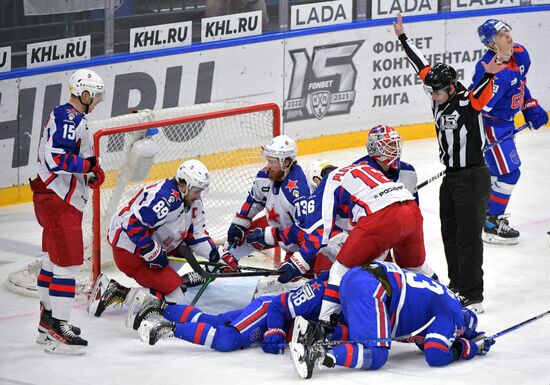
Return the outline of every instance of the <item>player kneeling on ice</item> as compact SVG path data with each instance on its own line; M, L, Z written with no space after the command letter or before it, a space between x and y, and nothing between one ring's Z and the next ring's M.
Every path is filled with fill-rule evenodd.
M324 338L325 330L319 323L313 323L300 318L296 319L292 340L289 347L294 366L301 377L310 378L315 367L322 365L328 367L341 366L369 370L379 369L386 363L392 341L413 342L424 352L426 360L430 366L444 366L456 360L468 360L479 354L486 354L495 340L485 336L483 332L477 331L477 316L470 309L463 309L457 297L442 284L423 275L402 269L395 264L386 262L374 262L368 265L354 267L343 276L340 285L340 302L342 306L342 314L349 329L349 341L329 342Z
M203 279L193 272L183 277L178 275L177 270L181 267L181 263L169 262L168 255L176 255L179 247L182 243L190 247L192 251L214 262L220 261L220 255L206 228L202 196L210 183L210 176L205 165L197 160L187 160L180 165L174 178L164 180L145 187L112 219L108 235L117 267L143 287L149 288L152 294L170 303L182 303L187 286L203 283ZM88 311L99 317L108 306L122 305L128 296L130 289L123 286L114 280L109 280L102 274L96 282L89 300ZM235 261L229 254L221 259L231 265Z
M292 319L299 315L311 320L317 320L327 275L326 273L316 279L309 281L299 288L276 296L264 296L254 299L247 307L215 315L205 314L199 308L189 305L167 305L150 295L143 300L136 296L131 306L134 319L129 322L135 329L139 328L141 340L154 346L161 338L176 337L195 344L204 345L221 352L227 352L248 347L261 342L264 352L276 354L283 353L287 343L287 337ZM347 338L347 326L338 325L328 338L338 340Z

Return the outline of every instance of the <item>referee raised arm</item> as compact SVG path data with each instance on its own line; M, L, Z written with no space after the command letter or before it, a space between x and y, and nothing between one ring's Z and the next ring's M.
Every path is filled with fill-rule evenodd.
M482 152L485 137L481 110L492 96L493 75L502 69L503 65L497 62L497 54L488 64L483 63L486 73L473 89L467 90L457 79L457 72L450 66L439 62L432 67L413 43L405 34L401 15L397 14L397 21L393 23L395 33L403 46L409 61L424 83L424 89L431 98L436 131L439 147L439 158L446 168L440 191L440 208L441 230L448 268L449 288L459 295L462 305L479 313L483 312L483 246L481 235L486 212L486 204L490 191L490 176Z

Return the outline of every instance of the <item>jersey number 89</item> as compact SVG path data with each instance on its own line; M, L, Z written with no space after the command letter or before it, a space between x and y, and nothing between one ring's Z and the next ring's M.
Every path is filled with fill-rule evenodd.
M169 208L166 206L164 201L163 200L159 200L153 207L152 210L157 214L157 218L160 219L164 218L168 213L169 212Z

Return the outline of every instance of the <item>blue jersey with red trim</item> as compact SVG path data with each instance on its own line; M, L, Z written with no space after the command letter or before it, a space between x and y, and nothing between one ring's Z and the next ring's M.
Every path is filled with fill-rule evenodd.
M409 335L430 322L429 326L415 336L409 338L407 342L417 343L426 352L430 349L436 349L436 355L430 353L430 359L439 360L446 364L453 360L452 343L462 332L464 328L464 317L460 303L453 293L442 284L421 274L417 274L401 268L394 263L375 261L370 266L377 265L384 269L388 284L392 287L390 296L382 283L376 288L382 291L380 297L376 293L364 292L365 298L378 297L383 306L372 307L372 312L354 313L360 320L352 319L353 315L347 314L349 325L360 324L370 325L381 333L383 338L394 338ZM345 294L349 279L353 280L354 288L361 287L357 284L362 278L367 282L373 279L372 273L367 271L361 271L361 267L355 267L344 275L340 287L341 301ZM390 335L385 334L385 330L389 331Z
M531 99L530 93L526 86L526 77L530 67L531 61L527 50L522 46L516 43L514 46L514 52L510 61L506 64L506 68L495 75L493 86L493 95L491 99L483 109L483 116L497 120L502 120L511 121L516 113L522 109L524 99ZM495 53L489 49L476 65L475 72L473 76L471 88L478 83L485 73L485 70L480 62L490 63Z
M70 104L66 103L55 108L50 115L43 131L38 150L38 175L48 188L52 190L61 198L82 212L88 200L89 194L89 188L87 184L87 177L84 173L84 159L93 156L93 150L91 136L84 116Z

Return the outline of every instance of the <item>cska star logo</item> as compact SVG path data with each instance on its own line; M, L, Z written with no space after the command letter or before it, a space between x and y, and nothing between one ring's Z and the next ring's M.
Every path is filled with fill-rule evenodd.
M180 195L181 195L179 191L172 189L171 192L172 196L173 196L178 200L180 199Z
M316 290L320 290L321 285L317 282L315 282L311 285L314 291Z
M297 180L289 180L285 188L287 188L290 193L293 189L297 189L298 188L297 184Z
M278 221L278 216L279 216L276 212L273 206L272 208L267 210L268 218L268 220L277 221Z

